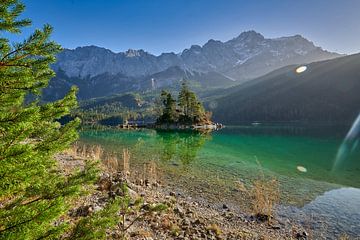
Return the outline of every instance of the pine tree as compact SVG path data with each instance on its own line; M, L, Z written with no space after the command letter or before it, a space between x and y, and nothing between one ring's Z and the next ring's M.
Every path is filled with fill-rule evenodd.
M178 104L180 109L183 114L183 115L187 116L188 115L189 103L189 93L190 91L185 81L182 84L182 86L178 96Z
M182 87L179 93L178 100L178 105L181 111L180 122L185 123L191 123L189 124L199 123L203 121L207 121L204 108L201 103L202 102L199 102L195 93L191 91L190 90L187 85L186 82L182 82Z
M177 121L176 105L176 101L169 92L163 90L161 93L161 99L163 106L162 115L158 118L157 122L160 123L173 123Z
M204 108L201 102L200 102L196 100L193 102L193 106L192 108L194 113L193 118L193 122L195 123L199 123L208 121L208 116L207 116Z
M49 80L55 75L48 65L55 61L55 54L61 50L60 46L49 39L53 28L46 24L41 30L37 30L22 43L10 44L8 39L4 38L4 34L14 34L21 33L21 29L32 24L29 19L17 20L24 9L24 5L17 0L1 0L0 5L0 142L0 239L55 239L68 227L58 219L68 210L69 201L78 193L79 187L84 181L90 180L91 176L83 173L65 178L60 175L54 158L54 154L68 147L78 136L76 129L79 123L78 118L62 126L57 120L69 114L71 109L76 105L76 88L72 89L63 99L53 102L41 104L40 98L41 90L47 85Z
M162 106L161 111L158 111L158 116L157 123L170 123L191 124L206 123L210 122L211 113L206 112L202 104L198 99L195 93L190 90L184 81L178 96L178 101L174 100L169 92L163 90L161 94L161 98Z

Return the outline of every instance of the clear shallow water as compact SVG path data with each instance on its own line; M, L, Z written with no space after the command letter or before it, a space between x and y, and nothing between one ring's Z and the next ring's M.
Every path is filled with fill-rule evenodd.
M280 218L290 218L303 225L310 225L309 227L314 233L312 234L317 236L322 235L326 235L328 238L333 239L332 237L339 236L346 232L349 236L356 237L360 237L360 232L359 228L360 224L360 189L350 188L345 187L328 191L317 197L312 201L299 208L291 206L280 206Z
M262 174L273 176L280 180L283 208L280 208L280 215L288 215L297 221L301 222L296 216L316 214L319 218L307 220L314 226L323 218L328 226L326 232L333 233L328 229L336 229L338 233L347 232L353 236L360 233L359 227L360 223L356 203L360 203L360 148L356 149L334 168L334 163L338 149L349 127L289 126L260 126L238 126L230 127L208 134L177 132L158 132L154 130L124 131L107 130L103 131L87 130L82 133L81 141L92 144L98 144L102 146L108 151L116 153L120 156L124 147L129 148L132 154L132 163L136 165L151 160L156 161L168 171L178 173L179 179L192 178L195 185L199 182L214 181L221 182L224 188L229 187L228 194L223 194L224 199L231 197L234 186L234 181L240 180L245 183L257 178ZM298 170L299 166L306 168L306 173ZM344 218L336 218L340 214L344 214ZM208 191L216 191L215 188Z

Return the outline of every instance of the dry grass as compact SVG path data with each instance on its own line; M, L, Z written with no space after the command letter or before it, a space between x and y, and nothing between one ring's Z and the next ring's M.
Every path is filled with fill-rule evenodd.
M154 186L159 183L159 178L160 180L158 168L156 163L157 162L152 160L152 161L147 162L142 164L142 169L138 169L137 171L134 171L133 177L133 181L137 183L139 185L143 185L147 186L152 185Z
M215 224L210 224L212 225L208 225L206 229L209 231L213 232L213 234L214 232L216 236L220 236L222 233L222 231L219 226Z
M174 236L178 236L180 233L181 229L177 224L173 223L172 223L170 227L171 234Z
M68 149L64 151L65 153L77 158L96 160L100 160L105 168L106 168L112 172L114 171L118 171L120 169L120 165L115 153L106 153L101 146L97 145L90 145L75 143Z
M270 219L274 217L274 209L275 205L279 202L280 198L280 188L279 183L277 179L273 177L265 177L265 175L262 167L256 156L255 157L256 161L259 167L260 175L259 179L253 181L251 190L248 192L251 198L251 202L252 212L261 220L265 220L269 221Z
M136 235L139 237L142 237L144 239L152 239L153 237L153 233L150 231L145 230L141 229L140 229L136 231L135 234Z
M156 161L153 160L143 164L143 169L137 170L131 169L130 165L131 155L129 149L125 148L122 151L122 156L120 159L116 153L110 153L105 151L101 146L97 145L90 145L75 143L72 147L63 152L67 154L71 155L75 158L89 159L96 160L100 160L104 168L109 172L113 173L122 172L125 178L131 179L138 183L142 185L151 185L157 183L159 179Z
M110 154L106 154L106 155L102 160L103 165L107 168L108 171L114 173L114 172L118 172L120 169L120 165L119 161L117 157L114 153L108 153Z
M149 183L151 184L156 182L157 180L157 166L155 161L151 161L148 163L144 164L145 169L144 170L144 180Z
M258 237L256 233L253 232L246 229L236 229L234 232L236 236L236 239L240 239L244 240L251 239L262 239Z
M340 234L339 240L350 240L350 237L346 234L342 234L341 236Z
M257 161L260 168L260 177L252 182L251 186L246 186L242 181L236 181L236 185L239 190L247 195L251 200L251 211L259 220L268 221L274 216L274 209L275 205L279 202L280 198L280 192L279 183L276 178L266 177L263 171L259 162Z
M93 155L92 155L94 159L100 160L102 157L104 153L103 148L102 150L101 146L97 145L93 148Z
M131 172L130 171L130 153L128 149L123 149L123 171L127 178L128 177L129 177Z
M69 148L63 151L63 152L67 154L75 157L76 155L77 157L77 147L75 144L73 145Z
M71 147L64 151L66 153L74 157L79 158L86 158L94 160L99 160L103 158L104 152L102 148L98 145L91 146L83 144L80 145L79 143L74 143Z
M262 178L253 182L252 188L250 192L252 199L252 209L253 213L259 216L265 216L269 218L273 217L274 206L279 202L280 193L279 190L279 182L275 179L268 179Z
M156 162L152 160L152 161L143 164L143 168L142 173L137 176L141 176L140 179L136 179L137 182L141 185L153 185L157 183L159 179L158 174L157 166Z

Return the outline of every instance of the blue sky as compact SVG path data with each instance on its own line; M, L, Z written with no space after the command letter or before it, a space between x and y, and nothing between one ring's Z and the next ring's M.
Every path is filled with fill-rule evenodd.
M129 49L142 49L157 55L163 52L178 52L195 44L203 45L210 39L225 41L237 36L243 31L254 30L261 33L266 37L276 37L300 34L327 50L350 54L360 52L360 0L231 0L23 0L27 7L24 16L29 17L33 20L34 27L40 27L45 23L49 23L56 29L52 38L67 48L74 48L78 46L93 45L101 46L117 52ZM30 33L32 29L27 29L24 34Z

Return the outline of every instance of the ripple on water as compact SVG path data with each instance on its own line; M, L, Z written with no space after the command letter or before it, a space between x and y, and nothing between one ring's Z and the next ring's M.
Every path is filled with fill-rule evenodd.
M310 229L315 231L313 233L326 235L330 239L336 239L333 237L346 233L352 237L360 236L360 189L354 188L341 188L326 192L301 208L297 208L292 206L281 206L278 211L280 218L290 218L305 226L305 227L310 226Z

